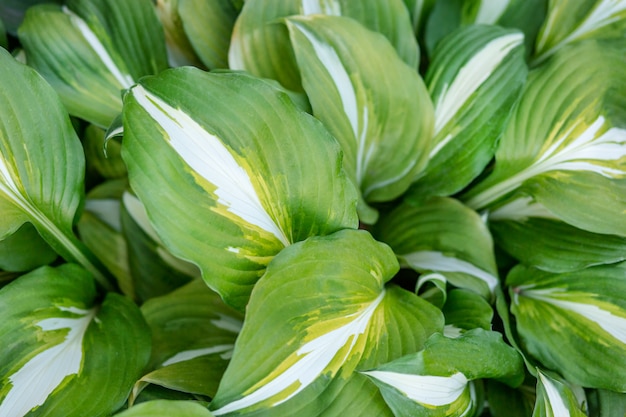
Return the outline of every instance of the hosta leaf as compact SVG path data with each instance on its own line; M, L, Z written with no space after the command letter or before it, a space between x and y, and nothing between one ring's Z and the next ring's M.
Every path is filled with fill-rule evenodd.
M432 106L423 82L418 73L399 59L395 51L384 37L367 29L353 20L343 17L318 15L306 17L291 17L286 20L299 67L302 74L304 88L311 102L314 115L323 122L340 143L345 154L344 163L347 173L360 190L362 199L367 202L388 201L400 196L425 166L432 130ZM374 223L377 217L362 205L360 209L361 220L367 223Z
M597 390L594 392L589 392L587 397L589 404L590 415L596 415L600 417L605 417L626 415L626 393L619 393L611 391L601 390Z
M486 330L490 330L493 317L493 310L487 301L474 292L458 289L454 289L449 292L442 309L445 319L446 324L444 334L449 337L461 335L467 331L476 328L481 328Z
M2 47L6 49L8 48L8 40L7 38L5 26L2 20L2 14L0 14L0 47Z
M236 343L233 357L212 403L214 415L233 415L257 412L269 415L283 415L288 410L298 410L298 415L317 416L333 401L333 413L345 405L352 387L364 384L362 380L350 381L351 375L356 368L371 368L420 349L428 336L443 328L443 318L438 310L412 293L386 283L398 269L397 261L388 246L373 240L366 231L345 230L326 237L314 237L286 248L271 262L266 273L257 283L251 297L242 331Z
M622 264L621 266L599 266L569 273L554 274L522 266L515 267L507 278L512 300L511 311L516 319L518 332L524 349L549 369L557 370L570 382L578 385L620 391L626 390L626 379L624 373L615 371L626 366L626 270Z
M614 235L598 234L575 228L557 219L551 214L530 199L516 199L511 204L500 207L490 213L489 227L498 246L505 250L514 257L525 264L535 266L541 269L553 272L568 272L596 265L615 263L626 259L626 238Z
M484 25L472 25L460 28L442 40L436 48L426 75L426 82L434 103L435 121L433 147L430 151L428 166L411 190L411 195L418 199L430 195L451 195L462 189L481 173L492 158L504 125L524 83L527 71L524 59L523 36L519 31Z
M25 20L19 31L20 40L24 47L29 65L37 69L57 91L70 114L83 118L105 129L122 110L121 90L130 87L141 76L157 73L167 67L163 33L150 0L123 2L108 0L89 1L85 0L72 0L67 6L43 5L29 9Z
M423 30L424 23L427 17L435 4L435 0L403 0L409 12L410 17L414 32L416 35L421 33Z
M59 0L3 0L0 4L0 20L2 20L8 32L13 35L16 35L18 29L24 18L26 11L33 6L40 3L57 3L59 4L63 1Z
M82 139L86 160L87 168L87 172L94 171L99 175L107 179L125 178L127 174L126 167L120 156L121 148L121 142L118 140L111 140L105 141L105 131L94 125L89 125L85 130Z
M206 408L198 403L190 401L155 400L136 405L129 409L115 415L115 417L213 417L213 414Z
M169 66L176 67L190 65L201 67L203 66L185 32L179 11L179 0L156 0L156 11L164 30Z
M560 380L559 378L551 376L538 369L537 372L538 377L537 384L537 396L535 406L533 413L533 417L584 417L588 415L581 409L581 405L572 390L565 381Z
M485 380L486 396L491 417L527 417L531 416L534 408L535 400L535 394L534 383L532 387L525 384L515 389L494 380Z
M536 42L536 50L534 60L536 64L541 63L565 45L582 39L595 38L623 38L626 28L626 3L621 0L550 0L547 15Z
M363 373L371 378L379 387L383 396L396 415L436 416L454 416L471 415L470 410L476 406L470 381L482 378L491 378L501 380L513 386L519 385L523 379L523 362L516 350L504 343L500 334L480 329L474 329L455 339L450 339L438 334L433 335L427 342L424 350L404 357Z
M103 286L111 287L107 280L95 265L96 261L76 238L72 230L77 210L83 200L84 157L81 145L74 131L68 116L54 91L35 71L19 63L4 49L0 49L0 67L3 75L0 80L0 108L4 109L0 115L0 211L4 214L0 226L0 239L6 238L26 222L31 222L47 243L67 260L77 262L89 269Z
M0 336L7 347L0 355L0 374L2 378L0 393L0 415L13 416L106 416L123 405L133 384L148 361L150 349L149 331L139 310L131 301L117 294L109 293L101 304L97 303L94 283L89 273L75 265L67 264L57 268L43 267L23 276L0 290L0 314L3 318L0 328Z
M236 22L229 52L229 68L245 70L260 77L276 79L287 88L296 91L302 91L299 73L286 28L277 22L279 18L295 15L323 14L349 17L361 23L369 29L383 34L397 50L399 56L412 68L417 68L419 59L418 46L412 30L408 13L402 0L370 0L357 2L350 0L259 0L252 2L246 2Z
M150 371L138 381L133 392L133 398L148 384L157 384L169 388L213 397L233 350L235 341L241 327L243 318L240 314L227 307L216 293L212 291L200 280L196 280L167 295L150 299L142 305L141 309L152 331L152 355L148 369Z
M452 198L434 197L417 206L406 203L401 205L379 221L374 230L375 236L391 246L403 265L410 267L420 272L437 272L457 287L468 288L491 300L495 287L499 284L491 237L486 226L478 214Z
M519 189L534 198L557 217L576 227L597 233L625 235L626 231L621 222L613 220L622 216L626 204L621 194L625 184L626 134L623 104L626 100L626 75L621 69L626 63L626 59L620 49L611 44L586 41L563 49L549 63L532 72L517 108L509 121L496 154L496 162L494 172L464 196L469 206L476 209L492 208L498 201Z
M181 68L165 72L159 77L145 79L126 96L124 115L125 133L122 154L128 166L131 185L146 207L148 215L161 239L174 255L191 261L199 266L207 283L221 294L227 302L241 309L245 306L253 285L262 274L268 262L284 247L313 235L324 235L340 229L357 227L355 190L342 172L338 145L319 122L297 109L288 96L269 83L241 73L222 73L208 74L192 68Z
M40 236L36 229L29 223L25 223L14 233L0 241L0 270L13 272L22 271L29 271L43 265L49 264L57 258L57 254Z

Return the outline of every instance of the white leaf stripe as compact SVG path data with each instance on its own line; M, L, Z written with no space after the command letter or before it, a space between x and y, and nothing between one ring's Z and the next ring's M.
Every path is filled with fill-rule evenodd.
M341 5L337 1L333 0L302 0L301 6L302 14L303 15L321 14L337 16L341 16Z
M247 171L239 165L234 157L218 137L208 132L188 115L179 109L174 108L164 101L149 92L141 85L136 85L131 90L138 104L158 123L168 136L170 145L193 171L215 186L215 194L218 198L218 203L224 205L229 211L251 225L258 227L270 233L286 246L290 244L289 240L284 233L267 212L263 206Z
M40 352L8 378L12 387L0 405L0 416L11 416L20 417L25 415L34 408L43 404L49 396L67 376L78 374L81 368L83 359L83 349L82 342L88 327L96 313L96 309L86 310L71 308L59 307L59 310L77 314L79 317L54 317L43 319L36 324L43 332L65 329L69 329L63 342Z
M545 390L547 403L545 409L550 411L553 417L569 417L571 414L560 393L550 378L543 374L541 371L537 370L538 378Z
M357 94L348 73L343 65L337 53L329 44L321 42L311 31L298 22L292 20L288 22L290 28L299 30L307 39L313 47L317 57L330 76L341 98L343 110L351 126L353 134L357 144L356 161L356 176L357 186L361 185L365 176L370 161L374 153L375 149L371 143L368 147L366 142L368 126L368 119L369 115L367 105L360 109L357 100Z
M480 24L495 24L502 15L508 6L509 6L510 0L481 0L480 3L479 9L475 18L475 23Z
M524 36L520 33L512 33L494 39L489 42L466 63L460 69L451 83L444 85L436 100L435 107L435 136L447 125L479 87L487 80L513 49L522 44ZM436 154L452 139L452 135L448 135L434 147L430 154L431 158Z
M90 46L98 56L102 62L118 82L123 89L130 88L135 82L130 75L122 73L113 60L102 43L89 27L85 21L65 6L62 7L63 13L69 16L71 22L80 32Z
M492 294L499 282L497 277L485 271L466 261L452 257L447 256L440 252L434 251L418 251L407 254L401 256L402 260L413 268L423 270L429 270L437 272L455 272L464 273L480 279L486 283Z
M399 391L412 400L420 404L431 406L442 406L450 404L457 400L463 393L466 388L468 381L466 377L461 373L456 373L448 377L438 376L407 374L385 371L367 371L362 373L367 375L392 387Z
M508 203L488 213L488 219L496 221L503 220L523 221L529 218L542 218L560 220L559 218L552 213L541 204L537 202L531 197L521 197L515 199Z
M165 361L162 364L163 367L174 364L190 360L195 358L212 354L221 353L226 353L229 358L232 351L235 345L231 344L225 344L223 345L218 345L206 348L202 348L183 351L176 354Z
M283 403L296 395L314 382L333 361L345 362L352 352L360 334L364 334L375 311L383 300L386 292L383 288L380 295L368 305L365 309L350 316L355 318L348 323L306 343L298 349L296 353L298 360L277 377L251 393L212 412L216 416L244 409L274 397L290 389L289 394L276 401L272 406ZM350 346L343 358L336 358L337 354L349 342Z
M567 297L567 292L561 288L538 289L534 290L527 287L520 287L519 295L529 298L545 302L565 310L572 312L585 318L586 319L595 323L606 332L622 343L626 345L626 317L617 316L609 311L602 309L596 305L586 303L570 301L563 299ZM589 294L590 299L594 297L594 294ZM518 297L513 299L517 301Z

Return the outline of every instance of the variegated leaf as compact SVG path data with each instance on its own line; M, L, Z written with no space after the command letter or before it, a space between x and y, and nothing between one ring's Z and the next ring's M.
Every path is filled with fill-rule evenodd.
M123 156L128 166L131 185L146 208L148 216L159 236L172 253L199 266L207 283L221 294L229 303L243 310L253 285L263 273L268 262L284 247L313 235L324 235L340 229L357 227L355 191L341 170L339 146L320 123L298 109L288 97L271 83L240 73L222 73L208 74L192 68L181 68L165 72L159 77L147 78L131 89L125 100Z
M584 396L582 402L577 398L572 389L567 383L559 378L537 368L537 396L533 413L533 417L584 417L588 415L583 410Z
M555 274L521 266L515 267L506 279L512 301L511 310L516 319L518 332L524 349L548 369L558 370L569 382L587 387L593 387L621 391L626 390L626 379L624 374L614 370L626 366L626 283L626 267L621 264L617 266L599 266L569 273Z
M366 203L388 201L401 196L425 166L433 127L432 106L424 84L417 72L401 61L387 40L351 19L343 17L317 15L285 19L303 79L303 86L311 102L314 116L321 120L340 143L345 154L344 165L348 174L360 191L359 214L362 222L374 224L377 214Z
M0 415L18 417L29 415L46 415L52 417L106 416L121 407L149 357L150 347L149 330L138 308L126 298L114 293L109 293L101 304L96 302L95 284L89 273L75 265L68 264L55 268L43 267L23 276L0 290L0 314L3 318L0 328L0 337L8 347L0 355L0 373L2 380L0 391Z
M345 230L326 237L315 237L288 247L274 259L252 293L242 331L236 343L233 357L211 406L214 415L241 415L263 411L275 416L298 409L298 416L318 416L329 406L328 415L336 415L336 411L351 401L352 389L368 383L359 376L352 380L354 370L362 367L369 369L419 349L429 335L442 329L443 318L437 309L413 294L392 285L384 285L398 269L394 255L387 246L375 241L364 231Z

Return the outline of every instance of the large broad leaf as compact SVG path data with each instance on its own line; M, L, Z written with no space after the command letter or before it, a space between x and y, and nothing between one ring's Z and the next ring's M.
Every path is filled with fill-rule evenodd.
M435 119L433 147L430 151L427 169L421 175L417 183L412 186L410 194L415 200L430 195L451 195L461 190L482 172L493 156L504 125L524 83L527 71L524 59L523 36L519 31L484 25L472 25L460 28L442 40L435 50L426 77L426 82L434 104Z
M444 279L459 287L470 289L490 300L499 281L493 250L493 244L488 229L479 215L456 200L442 197L434 197L419 205L403 204L391 212L378 223L374 230L375 236L391 246L403 265L410 267L422 273L435 272Z
M26 222L31 222L49 245L66 259L82 264L106 287L111 287L106 278L98 268L92 256L76 238L72 230L77 210L83 200L84 160L83 151L68 116L53 89L33 70L19 63L4 49L0 49L0 67L3 75L0 79L0 106L3 110L0 114L0 211L3 215L0 224L0 240L13 233Z
M344 165L349 176L360 190L362 200L368 202L389 201L401 195L425 166L433 127L433 109L424 84L416 71L401 60L387 39L349 18L319 15L285 19L303 80L303 86L311 102L314 115L323 122L340 143L345 154ZM376 213L362 202L358 210L362 221L373 224L376 220Z
M242 69L258 76L275 79L287 88L296 91L302 91L299 73L286 28L278 22L279 18L295 15L307 15L320 14L349 17L361 23L369 29L383 34L397 50L399 56L412 68L417 69L419 58L418 46L412 30L408 13L402 0L369 0L365 1L341 0L259 0L246 2L236 22L229 54L229 64L231 69Z
M532 416L535 417L584 417L588 415L582 410L582 405L569 385L558 377L537 369L537 395L534 410Z
M532 72L518 107L509 121L496 154L496 162L494 172L464 196L469 206L476 209L494 208L502 199L519 189L531 196L555 216L574 226L591 232L626 235L626 222L619 221L626 207L626 166L626 113L623 106L626 101L626 73L620 69L626 65L626 54L612 44L587 41L563 49L547 64Z
M515 349L504 343L501 334L480 329L475 329L455 339L450 339L438 334L433 335L426 343L424 350L404 357L363 373L371 378L380 389L384 398L396 415L407 416L459 416L472 415L471 410L478 407L470 381L483 378L496 379L514 386L521 384L524 374L523 361Z
M142 305L141 309L152 331L152 354L147 373L137 383L133 391L133 399L149 384L156 384L171 389L214 397L219 382L232 354L236 337L241 329L243 318L239 313L227 307L216 293L211 290L200 279L194 281L167 295L149 300Z
M194 68L181 68L164 72L160 77L143 79L125 98L123 156L128 166L131 185L144 205L155 229L172 253L199 266L207 283L221 294L227 302L241 309L245 306L253 285L263 273L268 262L284 247L313 235L324 235L340 229L357 227L355 190L342 172L339 146L320 123L298 109L288 97L271 83L238 73L208 74Z
M121 413L115 414L115 417L213 417L213 414L206 408L198 403L189 401L154 400L146 402L135 406Z
M491 212L489 216L489 227L498 246L523 263L553 272L568 272L596 265L615 263L626 259L626 238L620 236L594 233L579 229L560 221L540 205L528 198L514 200L509 204L500 207Z
M157 73L167 67L165 47L162 31L150 0L139 0L127 2L108 0L71 0L67 6L43 5L29 9L25 20L19 31L19 36L26 53L28 63L39 71L56 90L71 114L85 119L105 129L121 111L122 105L121 90L129 87L142 76Z
M533 59L535 64L539 64L551 56L565 45L584 39L595 38L623 38L626 28L626 3L620 0L553 0L549 2L548 14L537 39L535 55Z
M0 337L5 347L0 354L0 374L2 378L0 392L0 415L17 417L46 415L63 417L106 416L120 408L125 401L133 384L148 361L150 350L150 337L149 330L138 308L127 299L117 294L109 293L102 303L97 303L94 283L89 273L75 265L68 264L57 268L43 267L20 278L0 290Z
M626 390L626 375L621 371L626 365L626 269L624 265L616 266L600 266L570 273L554 274L522 266L515 267L507 278L512 300L511 311L516 319L518 332L524 349L549 369L557 370L570 382L578 385L620 391Z
M370 369L407 354L418 351L429 336L444 327L441 312L414 294L386 283L398 269L397 261L388 246L375 241L366 231L345 230L326 237L314 237L286 248L271 262L266 273L258 282L252 294L241 334L237 340L233 357L212 403L214 415L235 415L251 413L255 415L285 415L296 411L299 416L336 415L349 404L354 404L353 395L360 390L367 392L367 396L358 396L378 410L384 404L363 376L352 374L356 368Z

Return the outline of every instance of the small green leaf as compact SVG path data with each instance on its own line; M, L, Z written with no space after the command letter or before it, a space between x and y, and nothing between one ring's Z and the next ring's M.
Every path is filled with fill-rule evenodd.
M0 270L15 272L29 271L37 267L49 264L57 258L57 254L41 237L35 228L29 223L25 223L15 232L11 235L0 241Z
M101 304L97 304L94 282L88 272L75 265L67 264L57 268L43 267L19 278L0 290L0 314L3 318L0 328L0 337L9 348L0 353L0 374L2 378L0 393L0 415L13 416L31 415L31 410L53 417L106 416L120 407L125 402L133 384L148 361L150 349L149 330L138 308L127 299L117 294L109 293Z
M449 337L453 335L459 335L469 330L476 328L481 328L486 330L490 330L492 326L493 310L487 301L474 292L458 289L454 289L449 292L445 303L442 309L445 319L446 326L444 330L444 334Z
M121 142L118 140L111 140L105 141L105 131L94 125L89 125L85 130L82 138L83 148L84 146L87 168L87 172L94 171L99 175L106 179L125 178L127 174L126 167L123 162L120 155L121 149Z
M154 400L139 404L127 410L114 415L117 417L213 417L213 414L204 407L198 403L189 401Z
M486 394L486 398L489 407L490 415L494 417L527 417L531 416L534 408L535 400L535 394L534 383L532 387L525 384L520 386L515 389L494 380L485 380Z

